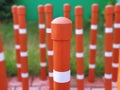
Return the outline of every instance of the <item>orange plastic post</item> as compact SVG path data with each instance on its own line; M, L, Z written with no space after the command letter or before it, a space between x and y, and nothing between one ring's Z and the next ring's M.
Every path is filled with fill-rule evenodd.
M64 4L64 8L63 6L64 12L64 17L71 19L70 18L70 4Z
M28 61L27 46L27 37L26 33L27 35L26 25L26 21L25 17L26 13L26 10L24 6L19 6L17 10L18 11L18 15L19 27L19 32L20 46L20 57L22 66L21 70L22 84L22 90L29 90L28 79L29 74L28 73Z
M15 44L16 52L16 56L17 62L16 66L17 66L18 77L18 81L21 81L21 68L20 55L20 49L19 36L19 27L18 20L17 7L18 6L14 5L13 4L12 9L13 20L14 26L13 24L14 32Z
M53 42L51 38L51 28L52 14L53 8L51 4L46 4L45 6L46 20L46 26L47 40L47 46L48 52L47 50L48 58L48 64L49 78L49 90L53 90Z
M53 70L54 86L54 90L70 90L70 41L72 37L72 22L67 18L63 17L59 17L59 18L54 19L51 24L52 30L53 47L54 55Z
M111 69L112 71L112 45L113 37L112 39L113 35L112 37L113 27L112 29L113 21L113 6L112 5L108 5L107 7L106 5L105 12L105 54L104 52L105 56L105 72L104 76L105 80L105 90L111 90L112 88L112 74L110 73L112 73Z
M82 18L84 17L82 17L83 13L83 8L80 6L76 6L75 9L75 24L76 28L75 32L76 36L76 62L77 68L76 66L77 70L77 77L76 75L77 79L77 90L84 90L84 67L83 52L83 22Z
M114 27L113 40L113 56L112 69L112 85L115 86L116 86L117 82L118 72L118 58L119 54L120 42L119 33L120 35L120 4L116 4L115 9L115 18Z
M46 49L45 36L45 27L44 14L44 6L43 5L39 5L38 7L39 19L39 36L40 34L39 38L40 42L39 40L40 44L39 43L40 52L40 73L41 71L40 75L40 79L42 80L46 80L47 79L46 68L46 64L47 66L46 61Z
M98 17L98 11L99 7L98 4L93 4L92 7L92 11L91 24L90 38L90 46L89 44L90 52L89 65L89 71L88 78L89 82L94 82L95 78L95 68L96 64L95 66L96 58L96 47L97 35L97 31Z
M0 34L0 90L8 90L7 78L5 65L4 58L4 54L2 46L2 38Z

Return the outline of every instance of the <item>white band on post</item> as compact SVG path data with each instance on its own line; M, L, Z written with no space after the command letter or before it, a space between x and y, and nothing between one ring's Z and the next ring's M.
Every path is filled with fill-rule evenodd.
M45 29L45 24L39 24L39 29Z
M61 72L53 70L53 78L55 82L61 83L65 83L70 81L70 70L63 72Z
M82 35L83 33L83 29L76 29L75 31L76 35Z
M19 33L22 34L26 34L27 32L27 30L25 29L19 29Z
M118 63L112 63L112 67L114 68L118 68L119 64L118 66Z
M83 74L79 75L81 74L77 74L77 79L82 80L84 79L84 75Z
M95 67L95 64L89 64L89 68L91 69L95 69L96 65Z
M52 32L51 28L46 28L46 33L51 33Z
M96 45L92 45L91 43L90 48L91 49L96 49Z
M46 65L46 62L41 62L40 65L42 67L46 67L47 63Z
M21 76L23 78L28 78L29 74L27 73L22 73Z
M120 23L115 23L114 26L114 28L120 28Z
M17 63L17 68L21 68L21 64Z
M97 30L97 25L93 25L92 23L91 28L91 30Z
M53 50L48 50L48 56L53 56Z
M20 49L20 45L15 45L16 50L17 49Z
M43 43L39 44L39 48L46 48L46 44L45 43L41 44Z
M53 77L53 72L49 72L49 77Z
M105 28L105 33L112 33L113 32L113 28Z
M28 56L27 52L21 52L20 55L21 57L25 57Z
M19 29L19 25L18 24L14 24L13 28L14 26L14 30L18 30Z
M83 52L77 52L76 55L77 58L83 58Z
M120 48L120 44L113 44L113 48L117 49Z
M3 61L4 61L4 53L2 51L0 54L0 62Z
M105 74L104 77L106 79L112 79L112 74Z
M105 57L112 57L112 52L105 52Z

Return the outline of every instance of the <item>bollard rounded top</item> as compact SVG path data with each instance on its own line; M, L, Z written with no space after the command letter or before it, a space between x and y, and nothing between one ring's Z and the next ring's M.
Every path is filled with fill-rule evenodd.
M18 10L17 8L18 14L25 15L26 14L26 10L24 6L20 5L22 6L18 6Z
M70 4L66 3L65 5L64 3L64 11L70 11Z
M69 19L65 17L59 17L55 19L51 22L52 32L52 39L55 40L70 40L72 36L72 21Z
M99 9L99 5L97 4L93 4L92 7L92 12L96 12L97 13Z
M44 13L44 6L43 5L39 5L38 8L38 13Z
M14 5L12 7L12 13L15 14L17 13L17 7L18 6Z
M117 3L115 6L115 12L120 12L120 3Z
M82 15L83 14L83 10L82 6L76 6L75 9L75 15Z
M111 5L107 5L105 9L105 13L108 14L113 14L114 11L114 7Z
M52 4L46 4L45 7L45 12L48 13L53 11L53 7Z

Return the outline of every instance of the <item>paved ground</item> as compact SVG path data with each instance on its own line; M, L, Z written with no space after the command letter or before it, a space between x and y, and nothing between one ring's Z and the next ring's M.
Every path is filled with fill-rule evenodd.
M30 87L29 85L30 90L49 90L48 85L48 80L45 81L41 81L38 77L32 77L29 79L29 83ZM94 84L93 83L89 83L86 79L85 82L85 90L104 90L104 83L102 82L104 82L102 78L97 78ZM15 77L11 77L13 78L8 78L8 87L9 85L8 90L22 90L21 85L21 83L17 81L17 78ZM76 80L77 79L73 78L71 80L71 90L77 90L76 87ZM112 90L117 90L115 85Z

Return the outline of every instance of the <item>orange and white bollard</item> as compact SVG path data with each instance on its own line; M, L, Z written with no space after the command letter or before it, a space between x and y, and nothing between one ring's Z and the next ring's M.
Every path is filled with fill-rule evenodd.
M97 34L98 20L98 11L99 7L98 4L93 4L92 7L92 11L91 24L90 38L90 46L89 44L90 52L89 64L89 68L88 81L90 82L94 82L95 78L95 68L96 64L95 66L96 58L96 48Z
M39 34L40 32L39 36L40 34L39 38L40 42L39 40L40 44L39 43L40 52L40 73L41 71L40 75L40 79L42 80L46 80L47 79L46 66L47 65L46 60L46 49L45 36L45 27L44 14L44 6L43 5L39 5L38 7L39 19Z
M70 18L70 4L64 4L64 8L63 6L64 12L64 17L68 18L69 20Z
M80 6L76 6L75 9L75 24L76 28L75 32L76 36L76 62L77 68L76 66L77 70L77 77L76 75L77 79L77 89L80 90L84 90L84 67L83 52L83 19L82 21L83 16L82 18L83 12L83 8Z
M16 52L16 56L17 62L16 66L17 66L18 77L18 81L21 81L21 67L20 54L20 49L19 36L19 29L18 18L17 7L18 6L14 5L13 4L12 9L13 20L14 26L13 24L14 32L15 44Z
M120 35L120 4L116 4L115 9L115 18L114 27L113 40L113 56L112 69L112 85L115 86L117 85L118 69L118 61L119 57L118 59L119 54L120 42L119 33Z
M72 37L72 22L67 18L63 17L59 17L59 18L54 19L51 24L52 30L53 47L54 55L53 73L54 83L54 90L70 90L70 79L71 79L70 75L71 77L70 72L70 41Z
M112 29L113 25L113 6L112 5L108 5L107 7L106 5L105 12L105 54L104 52L105 56L105 72L104 76L105 82L105 90L111 90L112 88L112 73L111 75L112 71L112 45L113 37L112 32L113 34L113 27Z
M21 69L22 84L22 90L29 90L28 75L29 77L28 70L28 60L27 45L27 37L26 33L27 35L26 25L26 21L25 17L26 13L26 10L24 6L19 6L17 10L18 10L18 14L19 28L19 32L20 46L20 56L22 68Z
M8 90L7 78L5 65L4 58L5 60L4 55L4 54L2 46L2 38L0 34L0 90Z
M46 33L47 37L47 46L48 52L47 50L48 58L48 64L49 78L49 90L53 90L53 42L51 38L51 30L52 32L51 27L52 16L53 8L51 4L46 4L45 6L46 20L46 31L47 35Z

